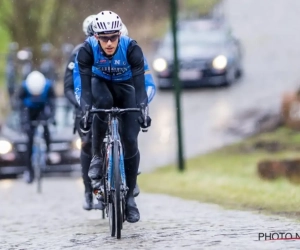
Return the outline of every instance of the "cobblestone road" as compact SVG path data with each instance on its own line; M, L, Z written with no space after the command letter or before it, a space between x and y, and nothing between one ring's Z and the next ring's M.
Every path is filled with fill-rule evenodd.
M83 249L183 249L275 249L300 249L300 241L258 241L258 233L269 233L274 231L287 232L300 232L300 227L298 223L282 218L262 216L246 212L225 210L217 206L201 204L197 202L183 200L163 195L141 194L137 201L141 214L141 221L135 224L125 223L121 241L109 236L108 219L102 220L100 211L84 211L81 207L82 197L81 193L83 189L81 182L78 178L69 178L47 178L43 184L44 191L42 195L36 193L36 185L28 186L21 181L0 181L0 190L1 203L0 210L0 249L8 250L27 249Z

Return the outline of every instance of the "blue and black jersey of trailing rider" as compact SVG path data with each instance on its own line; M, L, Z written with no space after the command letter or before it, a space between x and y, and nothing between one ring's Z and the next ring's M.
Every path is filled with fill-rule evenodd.
M113 82L122 82L128 80L132 77L131 67L128 62L127 57L127 50L130 43L132 39L126 36L121 36L116 53L109 59L102 50L95 37L89 37L85 40L90 44L93 51L94 59L94 64L92 68L92 72L102 78L109 80Z
M26 96L23 100L23 103L25 107L32 108L41 108L45 106L45 105L49 100L48 95L51 85L51 81L49 80L47 80L44 88L42 93L40 95L34 96L29 92L27 86L26 81L23 81L22 85L25 90Z

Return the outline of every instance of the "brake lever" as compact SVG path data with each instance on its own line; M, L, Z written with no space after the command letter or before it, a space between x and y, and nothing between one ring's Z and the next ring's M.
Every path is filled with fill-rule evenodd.
M87 124L90 112L89 109L89 105L85 105L85 109L84 122L84 128L87 128Z
M149 112L148 107L149 106L144 106L144 103L142 106L142 113L144 120L144 126L146 127L147 125L147 117ZM142 132L147 132L148 130L148 128L143 128L142 127Z

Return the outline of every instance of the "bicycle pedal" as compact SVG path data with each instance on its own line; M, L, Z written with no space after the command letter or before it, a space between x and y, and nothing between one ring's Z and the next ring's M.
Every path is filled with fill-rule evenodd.
M103 198L104 194L101 190L94 190L93 192L97 200L102 201L104 200L104 196Z

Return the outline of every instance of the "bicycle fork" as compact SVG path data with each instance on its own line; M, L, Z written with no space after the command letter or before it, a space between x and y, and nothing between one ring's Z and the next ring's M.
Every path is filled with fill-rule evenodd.
M120 142L121 141L118 141L119 153L119 166L121 178L121 183L122 181L121 187L121 191L124 195L125 196L128 190L127 184L126 181L126 176L124 162L124 158L122 146Z

